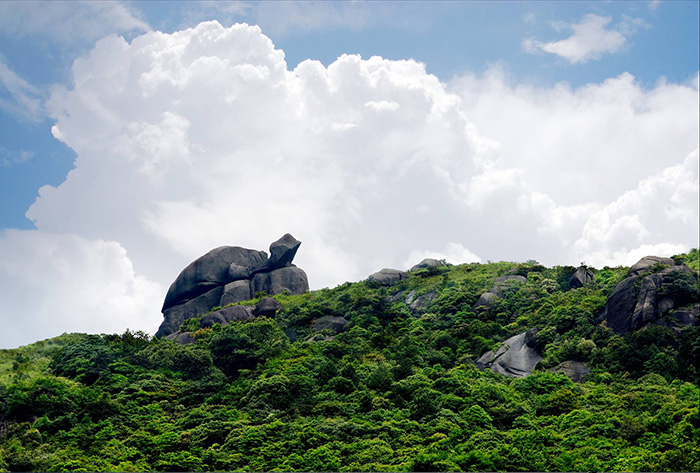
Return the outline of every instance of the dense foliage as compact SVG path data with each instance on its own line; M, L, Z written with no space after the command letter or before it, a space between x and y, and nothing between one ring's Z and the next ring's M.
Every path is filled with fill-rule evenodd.
M274 296L283 306L274 319L265 318L202 329L196 319L185 322L198 342L186 346L128 331L121 335L70 334L17 349L0 351L0 470L101 471L195 470L282 471L528 471L700 471L700 390L698 386L700 338L695 325L676 331L657 326L619 337L601 323L599 316L612 289L625 276L627 267L594 270L594 281L587 287L570 290L567 283L575 267L546 268L532 261L524 264L498 263L447 266L418 271L391 288L360 281L299 296ZM508 337L535 327L544 358L530 377L514 379L475 369L473 360ZM475 311L471 307L498 275L523 274L528 282L512 286L489 308ZM584 382L576 383L549 370L567 359L587 362L592 371ZM326 315L343 316L351 322L343 333L311 330L313 321ZM668 290L684 291L690 303L698 300L698 287L681 280ZM414 311L401 301L407 295L424 298L424 306ZM698 270L698 251L676 257Z

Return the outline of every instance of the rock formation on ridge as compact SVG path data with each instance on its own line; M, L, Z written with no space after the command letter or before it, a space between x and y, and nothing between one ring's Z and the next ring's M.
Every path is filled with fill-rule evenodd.
M256 293L278 294L286 291L292 294L301 294L309 290L308 279L305 272L291 263L301 243L288 233L270 245L270 258L266 252L237 247L225 246L214 249L194 261L184 269L171 285L166 296L162 309L164 319L155 337L163 337L177 332L182 322L193 317L206 314L216 307L221 307L253 298ZM249 318L238 309L226 308L206 320L205 324L213 324L221 321L242 320Z

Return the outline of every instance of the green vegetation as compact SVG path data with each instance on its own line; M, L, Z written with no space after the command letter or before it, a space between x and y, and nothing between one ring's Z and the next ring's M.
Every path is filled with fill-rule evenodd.
M196 344L181 345L128 331L121 335L70 334L12 350L0 350L0 470L19 471L493 471L700 471L700 390L698 386L700 339L697 326L675 331L659 325L620 337L602 325L599 315L611 290L625 277L627 267L595 269L593 283L578 289L567 289L573 267L546 268L532 261L523 264L495 263L439 267L415 272L392 288L362 281L306 294L274 296L283 305L277 316L203 329L195 318L182 325L195 336ZM530 377L514 379L475 369L473 360L508 337L535 327L543 359ZM472 306L498 275L524 275L528 282L510 285L492 307L474 310ZM584 361L592 370L581 384L547 370L566 360ZM342 316L351 321L344 332L312 331L312 322L325 315ZM697 302L698 287L681 276L666 289ZM698 269L696 251L674 257ZM409 296L423 300L423 306L413 312L403 301Z

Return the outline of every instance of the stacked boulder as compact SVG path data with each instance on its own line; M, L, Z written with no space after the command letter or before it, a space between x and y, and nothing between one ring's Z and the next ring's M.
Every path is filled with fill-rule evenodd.
M170 286L163 305L164 319L155 337L164 337L177 332L182 322L193 317L206 314L216 307L222 307L235 303L251 299L260 291L271 295L286 292L293 294L302 294L309 290L308 278L305 272L291 263L301 243L288 233L278 240L270 245L270 256L261 251L229 246L223 246L212 250L187 266ZM220 319L228 321L250 318L245 308L230 307L211 315L211 320L202 320L203 324L221 323Z
M653 256L648 256L643 258L629 269L627 277L616 286L609 297L602 315L608 327L618 334L624 334L641 329L649 325L666 325L675 328L686 325L695 325L699 309L698 303L688 303L698 299L691 293L697 290L697 274L685 264L676 264L673 259Z

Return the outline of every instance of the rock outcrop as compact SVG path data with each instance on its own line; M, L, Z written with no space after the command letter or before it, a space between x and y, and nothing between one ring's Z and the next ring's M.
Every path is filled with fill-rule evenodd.
M502 345L496 352L490 351L483 354L475 363L480 370L484 370L489 369L494 372L507 376L518 377L524 377L528 375L537 364L541 361L542 357L536 348L536 328L519 334L504 341Z
M626 278L617 285L609 296L602 315L608 327L618 334L624 334L652 325L682 326L696 323L697 304L688 306L688 302L692 302L692 292L697 290L697 276L687 265L675 264L674 259L647 256L631 267Z
M569 279L568 283L570 288L573 289L584 287L593 281L594 275L592 271L584 266L580 266Z
M574 382L579 382L583 379L590 373L590 369L586 363L579 361L568 360L561 363L555 367L550 369L551 372L563 374L570 378Z
M491 307L497 298L502 297L504 290L510 286L516 284L522 284L527 282L526 278L520 275L507 275L505 276L497 277L494 281L494 285L486 292L482 294L473 306L473 309Z
M410 272L417 271L423 269L429 269L439 267L446 264L442 261L431 258L425 258L420 262L412 267L411 266Z
M408 278L408 272L389 268L384 268L377 272L376 272L369 276L368 281L371 282L377 283L380 285L390 286L395 284L400 281Z
M213 308L251 299L257 292L264 292L271 295L286 292L293 294L301 294L309 290L308 279L305 272L291 263L301 243L288 233L270 245L270 257L263 251L227 246L216 248L194 261L184 269L171 285L166 296L162 309L164 320L156 334L158 338L177 332L183 321L196 316L207 314ZM233 311L218 312L205 320L205 324L234 320ZM241 313L234 317L244 317Z

